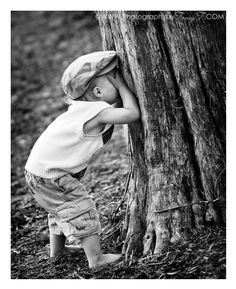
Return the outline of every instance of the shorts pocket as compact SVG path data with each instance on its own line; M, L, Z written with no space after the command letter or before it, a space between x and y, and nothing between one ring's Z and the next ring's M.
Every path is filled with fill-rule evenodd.
M63 232L66 236L73 235L80 237L88 235L99 232L100 226L99 217L94 204L91 199L87 199L72 205L68 205L60 209L56 212L60 220L61 227Z
M61 221L68 222L71 220L75 219L75 218L80 216L87 212L91 209L94 209L95 207L91 199L86 199L79 202L74 203L67 203L62 206L56 210L57 215L60 217Z

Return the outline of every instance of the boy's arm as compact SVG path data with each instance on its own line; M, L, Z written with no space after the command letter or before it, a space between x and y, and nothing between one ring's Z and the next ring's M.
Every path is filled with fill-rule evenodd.
M119 91L123 104L123 107L118 107L108 108L99 113L97 117L96 117L98 122L102 124L110 123L111 124L124 124L136 121L140 118L140 111L136 96L131 92L124 80L118 72L116 72L116 78L114 78L109 75L107 75L108 78L112 83Z

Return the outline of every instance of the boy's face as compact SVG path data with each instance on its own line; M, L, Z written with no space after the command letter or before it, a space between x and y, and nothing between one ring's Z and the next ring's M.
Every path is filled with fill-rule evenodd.
M97 85L100 90L101 96L100 94L100 98L104 101L109 102L107 103L112 104L116 102L119 98L119 92L113 85L109 80L106 75L102 75L97 78ZM114 77L115 77L115 75L114 70L108 73L110 74L110 75Z

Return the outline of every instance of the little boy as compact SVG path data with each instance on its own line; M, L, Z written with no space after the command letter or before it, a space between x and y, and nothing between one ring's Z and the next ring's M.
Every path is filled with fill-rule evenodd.
M79 239L84 250L89 263L89 267L92 268L114 262L120 258L121 254L102 254L100 245L99 236L101 228L95 205L80 181L84 175L88 166L102 150L111 137L114 124L126 124L138 120L140 116L140 112L136 97L132 93L117 70L118 57L115 51L101 51L81 56L69 65L63 75L61 82L62 87L66 94L67 103L70 104L68 110L53 121L39 138L32 149L25 167L25 175L27 184L33 196L48 213L48 218L50 234L50 258L59 256L69 249L65 245L66 237L70 240Z

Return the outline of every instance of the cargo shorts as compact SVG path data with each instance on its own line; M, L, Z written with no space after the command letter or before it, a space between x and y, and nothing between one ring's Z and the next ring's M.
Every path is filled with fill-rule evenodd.
M44 208L48 213L48 219L49 229L51 233L59 235L65 235L69 241L74 241L95 234L101 234L101 227L98 214L94 203L88 194L83 184L75 177L68 173L60 177L52 178L48 179L36 176L25 170L25 177L29 190L40 206Z

